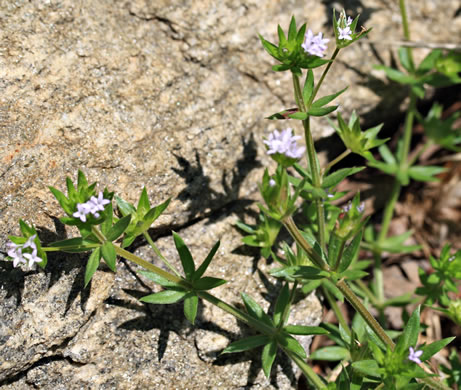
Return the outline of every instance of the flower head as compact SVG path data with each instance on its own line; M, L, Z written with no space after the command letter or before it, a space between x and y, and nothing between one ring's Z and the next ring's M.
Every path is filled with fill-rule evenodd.
M418 350L416 351L412 348L414 347L409 347L409 354L408 359L416 363L421 364L421 360L419 359L423 352L422 350Z
M110 200L103 198L103 193L100 191L97 198L94 196L91 197L90 200L84 203L77 203L77 211L72 214L76 218L80 218L81 222L86 222L87 218L87 215L91 213L96 218L100 217L99 211L103 211L106 204L110 203Z
M324 39L321 32L315 36L310 29L306 32L304 42L301 46L308 54L320 57L323 57L325 52L327 48L326 43L328 43L330 39Z
M43 259L37 256L38 251L37 246L34 241L36 237L36 234L33 234L23 245L13 243L11 241L6 244L9 249L7 253L9 257L13 258L13 267L17 267L21 264L26 264L27 260L29 261L29 268L31 268L34 263L38 263L43 261ZM33 252L25 251L23 250L30 248Z
M270 155L279 153L284 155L288 158L297 159L301 158L305 150L304 146L299 148L296 141L302 138L299 136L293 136L291 128L287 128L280 133L280 132L276 130L269 135L268 139L263 142L269 147L267 153Z

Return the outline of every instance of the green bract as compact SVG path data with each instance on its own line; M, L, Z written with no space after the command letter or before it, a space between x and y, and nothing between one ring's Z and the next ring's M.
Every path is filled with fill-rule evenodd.
M384 139L378 139L377 136L382 127L382 124L369 129L365 131L361 130L359 119L354 110L347 125L341 116L338 112L338 127L331 121L329 121L344 143L344 145L354 153L358 154L368 159L374 159L369 151L369 150L385 143L390 138Z
M270 55L281 63L280 65L275 65L271 68L275 71L283 71L290 70L294 73L300 75L302 73L301 69L310 69L318 67L329 62L329 60L325 60L317 56L309 55L301 48L306 30L306 24L303 24L299 30L297 30L295 19L293 15L290 24L287 37L280 26L278 26L279 45L278 46L266 40L260 35L259 36L263 46Z

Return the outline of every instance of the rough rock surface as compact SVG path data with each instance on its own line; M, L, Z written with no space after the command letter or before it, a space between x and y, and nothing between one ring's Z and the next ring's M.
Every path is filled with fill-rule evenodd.
M223 239L223 249L211 273L231 280L230 284L217 290L226 301L239 302L238 292L248 291L267 304L263 297L274 292L273 280L262 279L257 269L265 269L265 263L234 249L240 245L238 233L228 227L232 207L254 198L262 168L267 162L261 138L277 125L262 121L263 116L293 105L289 75L270 72L271 60L261 48L256 32L275 42L276 23L286 27L293 13L300 22L306 19L313 31L332 31L327 26L334 2L294 1L158 1L21 0L0 2L0 251L3 259L7 234L17 234L17 218L24 218L38 227L42 241L49 242L71 235L55 219L62 214L46 187L50 185L63 189L65 176L74 176L80 167L89 177L134 202L144 184L154 204L172 196L172 203L160 221L161 233L173 228L180 230L200 260L216 239ZM41 388L45 389L98 388L269 388L253 355L219 358L216 351L244 332L233 319L205 305L197 327L189 328L179 308L143 306L135 299L153 287L135 278L131 268L122 264L116 277L102 269L89 291L80 292L85 256L52 256L46 273L13 269L10 262L0 261L0 389ZM374 29L369 39L341 53L322 92L330 93L350 84L349 91L338 99L346 113L357 109L371 125L389 116L389 107L397 108L403 99L371 67L382 61L389 63L393 40L402 39L398 6L386 0L364 0L345 5L351 15L361 11L363 24ZM461 30L457 1L409 1L413 40L451 43ZM291 388L296 382L291 366L281 364L270 385ZM314 299L312 305L300 310L314 324L321 313ZM168 257L174 257L170 238L158 240ZM317 138L332 132L322 121L315 129Z

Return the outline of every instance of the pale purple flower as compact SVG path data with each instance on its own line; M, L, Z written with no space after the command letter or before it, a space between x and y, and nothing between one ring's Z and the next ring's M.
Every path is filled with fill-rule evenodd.
M422 350L418 350L416 351L412 348L414 347L409 347L409 354L408 359L416 363L420 364L422 363L420 359L419 359L423 352Z
M267 152L269 155L278 153L286 156L290 158L297 159L301 158L305 150L305 147L298 147L297 142L295 142L303 137L297 136L293 136L291 128L287 128L280 133L280 132L276 130L269 135L268 139L263 142L269 147Z
M37 248L35 247L32 252L33 253L24 253L23 256L24 257L27 259L28 259L29 263L28 265L30 269L32 267L34 263L38 263L42 261L42 259L41 258L37 256Z
M23 258L22 251L22 246L14 243L10 241L10 242L7 243L7 247L9 248L7 252L8 256L12 258L13 260L13 266L14 268L18 267L19 264L25 264L26 262L27 261Z
M78 203L77 206L77 211L73 213L73 215L75 218L79 218L82 222L86 222L86 218L87 214L89 214L91 210L91 207L86 203Z
M338 27L338 31L339 35L338 34L338 39L343 40L352 40L351 33L352 35L352 32L349 26L347 26L344 28Z
M110 203L110 200L106 199L103 198L103 193L100 191L97 198L93 195L87 203L91 208L90 212L98 219L99 215L98 211L104 211L104 206L109 203Z
M16 244L10 241L7 245L9 249L7 253L9 257L13 258L13 267L17 267L21 264L26 264L27 260L29 261L29 268L31 268L34 263L38 263L43 260L37 256L37 247L34 241L37 235L32 235L24 244L20 245L21 244ZM33 253L27 253L29 252L24 253L23 250L27 248L31 248Z
M356 208L359 213L362 213L364 211L365 207L365 203L363 202L361 202Z
M338 39L341 40L352 40L352 32L350 28L351 23L352 25L353 19L349 16L346 20L346 16L344 12L343 11L337 23L338 25L338 34L339 32ZM341 25L345 25L342 29ZM344 24L342 23L344 20Z
M327 49L326 43L329 42L329 39L324 39L321 32L315 36L310 29L306 32L304 42L301 46L308 54L320 57L324 57L324 53Z
M92 196L88 202L82 203L77 203L77 211L72 215L76 218L79 218L82 222L86 222L88 213L95 215L93 216L99 219L100 215L97 211L103 211L106 204L110 203L110 200L103 198L103 193L99 191L98 197Z
M276 185L276 181L275 180L271 178L269 181L269 185L270 187L274 187Z

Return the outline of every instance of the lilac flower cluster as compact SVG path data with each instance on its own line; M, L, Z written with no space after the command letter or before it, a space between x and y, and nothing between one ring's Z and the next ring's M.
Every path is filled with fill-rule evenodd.
M352 206L352 202L350 200L346 205L342 207L342 211L345 213L349 212L351 210ZM365 204L366 203L362 202L357 206L356 205L356 209L359 213L363 213L363 212L365 208Z
M269 135L268 139L263 142L269 147L267 152L269 155L278 153L290 158L297 159L301 158L305 150L304 146L299 148L296 141L302 138L299 136L293 136L291 128L287 128L280 133L280 132L276 130Z
M94 196L91 197L90 200L85 203L77 203L77 211L72 215L76 218L79 218L82 222L86 222L87 215L91 213L95 218L99 218L100 215L98 211L103 211L106 204L110 203L110 200L102 198L104 193L100 192L97 198Z
M29 261L28 265L30 269L34 263L38 263L43 260L37 256L37 247L34 241L36 237L36 234L33 234L23 245L13 243L11 241L7 243L8 250L7 255L13 259L13 267L17 267L21 264L25 264ZM23 251L29 247L33 252L26 251L28 252Z
M327 48L326 43L328 43L330 39L324 39L321 32L314 36L313 32L309 29L305 35L304 43L300 46L309 54L314 56L323 57L325 52Z
M351 36L352 32L350 26L351 25L353 21L351 17L348 17L346 20L345 14L342 14L338 20L338 30L339 36L338 34L338 39L343 40L352 40ZM345 22L344 28L341 28L341 23L344 18Z

